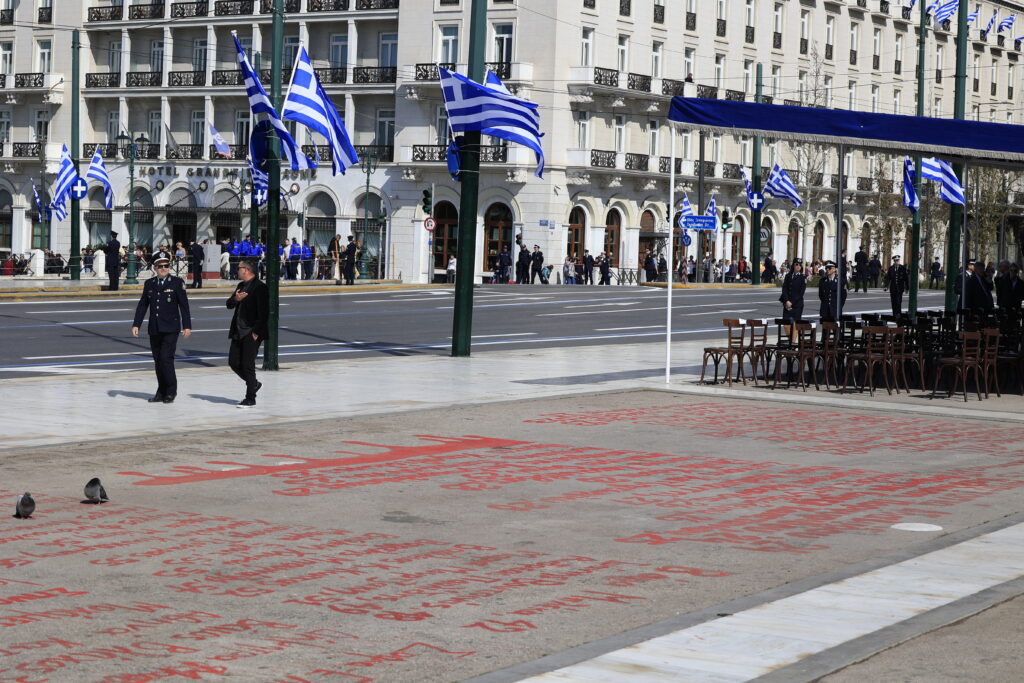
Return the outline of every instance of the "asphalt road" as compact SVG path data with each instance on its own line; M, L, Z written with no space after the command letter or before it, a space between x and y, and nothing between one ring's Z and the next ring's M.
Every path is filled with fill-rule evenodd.
M664 340L666 290L642 287L484 286L474 290L473 352L542 346L580 346ZM451 289L434 289L326 294L288 294L282 295L279 348L282 359L317 361L340 356L401 355L420 353L447 354L450 350L454 295ZM134 340L129 333L135 306L133 300L96 298L81 300L51 300L0 303L0 377L123 370L151 363L146 335ZM686 339L720 338L723 317L775 317L781 314L777 289L692 289L673 292L673 332ZM178 364L225 365L230 314L222 296L191 296L193 336L178 343ZM887 292L850 294L845 313L890 312ZM921 307L941 307L942 292L923 290L920 299ZM815 313L817 307L813 292L808 292L807 313Z

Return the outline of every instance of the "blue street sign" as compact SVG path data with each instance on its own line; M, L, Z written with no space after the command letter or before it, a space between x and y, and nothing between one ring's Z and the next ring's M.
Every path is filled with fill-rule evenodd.
M689 247L692 243L692 239L688 234L684 234L681 239L682 245L685 247Z
M79 200L83 199L87 195L88 187L87 183L82 178L78 178L71 186L70 191L72 198Z
M709 230L713 231L717 229L718 225L718 218L711 216L691 216L683 215L680 219L682 229L703 230Z
M756 192L751 192L748 196L748 203L751 209L756 210L763 208L765 201L764 195L760 193Z

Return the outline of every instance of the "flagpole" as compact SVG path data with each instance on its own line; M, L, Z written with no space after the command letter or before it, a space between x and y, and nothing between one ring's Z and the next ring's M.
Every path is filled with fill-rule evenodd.
M252 171L252 167L249 167L250 179L252 186L250 193L250 223L249 238L260 235L258 226L259 216L258 202L255 198L255 178ZM253 55L253 63L254 73L259 74L261 63L261 55L257 53ZM271 247L276 254L277 250L277 244L270 244L268 239L266 261L268 272L268 281L269 279L269 253ZM249 162L254 164L254 161Z
M751 258L748 265L751 269L751 285L761 285L760 262L761 264L760 254L761 206L763 202L753 209L751 219ZM761 193L761 136L755 136L753 142L753 149L752 188L754 193ZM762 99L762 65L760 61L756 66L755 102L760 103Z
M72 33L72 64L71 149L71 155L76 178L79 177L80 133L80 41L79 29L75 29ZM70 256L69 254L70 280L75 281L80 280L81 252L80 236L81 214L81 201L72 195L70 209L71 227Z
M912 321L917 319L920 272L921 228L920 206L917 211L912 211L911 246L909 276L909 292L908 311ZM924 117L925 83L924 82L927 16L926 3L922 0L920 7L917 94L917 106L916 113L918 117ZM921 173L922 157L918 155L914 158L915 168L914 187L919 204L921 193Z
M267 141L269 150L268 159L268 207L267 211L268 223L267 284L269 292L268 334L264 348L263 370L275 371L279 369L278 352L278 333L280 309L280 260L277 247L280 241L279 221L280 217L280 184L281 180L280 157L280 144L276 132L268 132ZM281 88L283 33L283 0L273 0L272 48L271 59L271 101L275 110L279 111L281 104Z
M956 44L956 61L955 84L954 119L965 119L966 71L968 40L967 7L966 3L960 3L958 10L958 24ZM950 208L950 216L947 234L947 273L952 272L952 266L960 257L962 235L961 226L964 220L965 206L953 203ZM945 309L947 313L955 312L957 308L955 285L954 278L947 277L946 284ZM952 167L962 186L965 178L964 164L956 162ZM964 266L965 262L961 260L960 267Z
M668 213L668 262L667 285L666 324L665 369L665 380L666 384L670 383L671 369L672 312L674 257L674 220L675 198L675 175L676 129L674 124L670 124L670 183Z

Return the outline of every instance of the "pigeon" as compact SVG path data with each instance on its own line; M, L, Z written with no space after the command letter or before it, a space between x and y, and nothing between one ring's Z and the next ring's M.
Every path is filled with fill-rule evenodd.
M29 492L26 492L17 498L16 509L14 516L16 518L26 519L30 518L34 511L36 506L34 500Z
M99 478L92 478L85 486L84 491L85 496L91 503L98 504L109 501L107 494Z

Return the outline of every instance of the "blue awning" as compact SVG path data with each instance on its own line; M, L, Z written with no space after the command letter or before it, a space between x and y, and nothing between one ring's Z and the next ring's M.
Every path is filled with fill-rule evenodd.
M739 135L757 135L769 138L859 147L897 155L912 153L930 156L956 157L972 163L997 162L1024 162L1024 126L961 120L860 112L855 111L755 103L713 99L673 97L668 120L686 127L717 133Z

